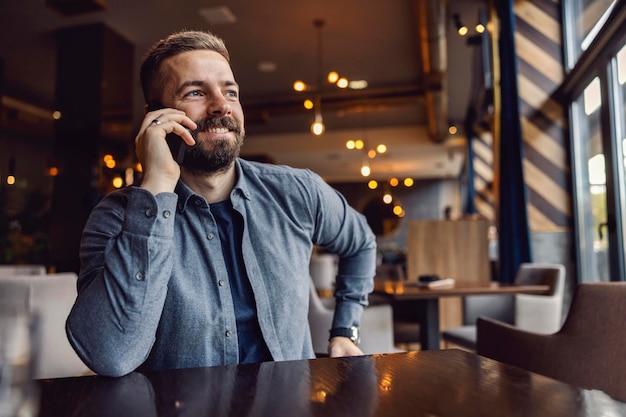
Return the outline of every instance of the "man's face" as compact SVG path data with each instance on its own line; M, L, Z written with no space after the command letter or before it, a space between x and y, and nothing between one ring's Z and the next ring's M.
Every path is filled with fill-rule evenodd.
M244 139L244 117L239 97L239 89L229 64L219 53L206 50L185 52L168 59L163 63L163 70L167 77L162 102L167 107L172 107L183 111L198 124L198 128L192 134L196 140L196 145L187 150L182 166L196 173L213 173L229 167L238 155Z

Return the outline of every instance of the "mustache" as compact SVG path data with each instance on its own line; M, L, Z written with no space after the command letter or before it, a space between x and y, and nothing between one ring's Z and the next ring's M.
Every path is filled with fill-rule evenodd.
M240 124L233 119L227 116L225 117L215 117L207 118L197 121L196 122L198 128L192 131L192 135L202 132L206 131L210 128L226 128L231 131L235 132L236 134L240 134L242 130Z

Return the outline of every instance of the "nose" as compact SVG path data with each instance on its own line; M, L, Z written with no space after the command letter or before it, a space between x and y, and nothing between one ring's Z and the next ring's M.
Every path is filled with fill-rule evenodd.
M232 112L232 108L230 104L224 96L220 93L214 94L208 105L207 111L210 115L215 116L221 116L228 115Z

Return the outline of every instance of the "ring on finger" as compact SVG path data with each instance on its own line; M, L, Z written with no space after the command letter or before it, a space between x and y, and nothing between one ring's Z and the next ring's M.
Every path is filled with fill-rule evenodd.
M157 118L155 119L150 123L152 123L156 125L160 125L162 122Z

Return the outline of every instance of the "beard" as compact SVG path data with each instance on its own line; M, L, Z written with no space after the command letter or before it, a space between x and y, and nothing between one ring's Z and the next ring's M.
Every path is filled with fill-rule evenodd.
M196 141L196 145L188 148L185 153L182 166L194 174L211 174L226 170L234 161L239 155L241 147L243 143L244 133L242 126L230 117L215 117L196 121L197 129L190 132ZM220 137L209 140L198 140L199 133L207 132L208 128L227 128L236 135L234 143L230 138Z

